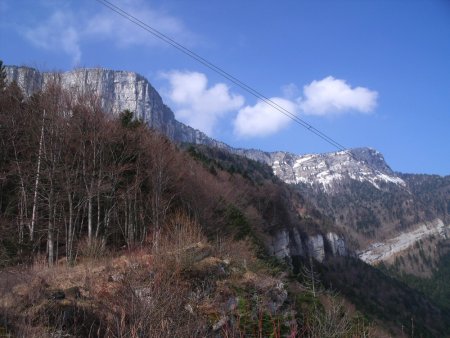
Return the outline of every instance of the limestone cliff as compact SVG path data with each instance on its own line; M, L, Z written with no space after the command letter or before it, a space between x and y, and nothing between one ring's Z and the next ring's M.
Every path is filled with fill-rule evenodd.
M35 69L27 67L7 66L6 70L8 82L15 81L27 96L44 89L46 85L52 81L61 84L62 87L71 91L85 92L92 91L96 93L101 100L102 108L107 112L116 115L127 109L135 113L136 117L144 121L153 128L160 131L174 141L208 145L216 147L228 147L224 144L209 137L205 134L176 120L174 114L169 107L164 104L160 95L151 85L146 78L134 72L124 71L116 71L98 68L90 69L77 69L66 72L41 72Z
M344 237L332 232L330 232L325 235L319 233L315 235L307 235L301 234L299 230L295 228L291 229L292 230L283 229L277 232L272 238L271 248L272 250L272 254L281 259L287 260L290 263L292 263L292 258L297 257L311 257L320 262L322 262L327 256L347 256L348 252L345 243Z

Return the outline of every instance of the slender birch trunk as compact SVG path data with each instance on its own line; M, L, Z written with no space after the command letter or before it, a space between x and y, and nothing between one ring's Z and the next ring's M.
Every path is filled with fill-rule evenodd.
M34 189L33 204L32 211L32 215L30 225L29 224L30 239L31 243L34 239L34 228L36 223L37 205L38 188L39 186L40 172L42 156L44 136L45 116L45 111L44 109L43 114L40 139L39 143L38 158L37 164L36 177Z

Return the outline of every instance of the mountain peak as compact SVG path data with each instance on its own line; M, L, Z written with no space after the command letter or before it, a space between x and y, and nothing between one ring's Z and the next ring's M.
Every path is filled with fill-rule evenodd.
M279 152L271 153L271 164L275 174L288 183L298 183L316 186L328 192L332 192L337 184L343 181L354 180L362 182L368 182L378 189L381 189L381 182L403 186L405 186L405 182L393 172L391 168L387 165L382 154L376 150L371 148L355 148L341 151L319 154L293 155L295 154Z

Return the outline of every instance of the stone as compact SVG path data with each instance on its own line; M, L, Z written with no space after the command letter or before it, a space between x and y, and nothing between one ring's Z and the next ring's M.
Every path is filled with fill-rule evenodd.
M317 235L310 236L308 239L308 254L319 262L323 261L325 257L324 240L322 235L321 234L317 234Z
M161 132L173 141L207 145L220 148L230 148L225 144L211 138L202 132L184 124L176 120L174 114L170 108L164 104L160 95L143 76L134 72L109 70L100 68L85 69L81 68L66 72L40 72L35 69L28 67L6 66L5 69L8 82L16 81L27 97L42 90L51 82L56 82L69 91L83 93L94 91L101 99L101 105L105 112L115 116L127 109L135 113L136 118L141 119L151 127Z
M328 242L330 246L333 256L346 256L347 254L346 246L345 245L345 241L343 237L336 234L337 233L329 232L326 236Z
M229 317L227 316L223 316L215 323L214 323L212 327L213 331L217 331L223 327L229 320Z
M290 240L288 232L285 230L281 230L276 233L272 238L272 248L273 254L277 257L282 259L286 257L290 257L290 253L289 246Z

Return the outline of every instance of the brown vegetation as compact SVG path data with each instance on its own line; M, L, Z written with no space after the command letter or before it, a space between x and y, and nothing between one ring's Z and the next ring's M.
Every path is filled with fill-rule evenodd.
M296 210L307 211L302 199L271 176L242 168L212 166L195 160L161 135L134 119L132 112L126 110L118 117L110 117L100 109L100 99L93 94L62 91L56 80L41 93L25 98L15 83L2 88L0 95L0 265L7 267L0 272L0 330L19 336L148 337L222 336L226 337L319 335L317 318L328 314L318 305L320 300L293 302L288 290L295 281L288 281L281 264L267 254L264 246L271 231L281 225L304 224ZM342 324L332 311L325 319L327 330ZM341 336L352 334L346 321ZM314 311L305 311L299 304L314 305ZM311 228L321 225L310 218L307 224Z

